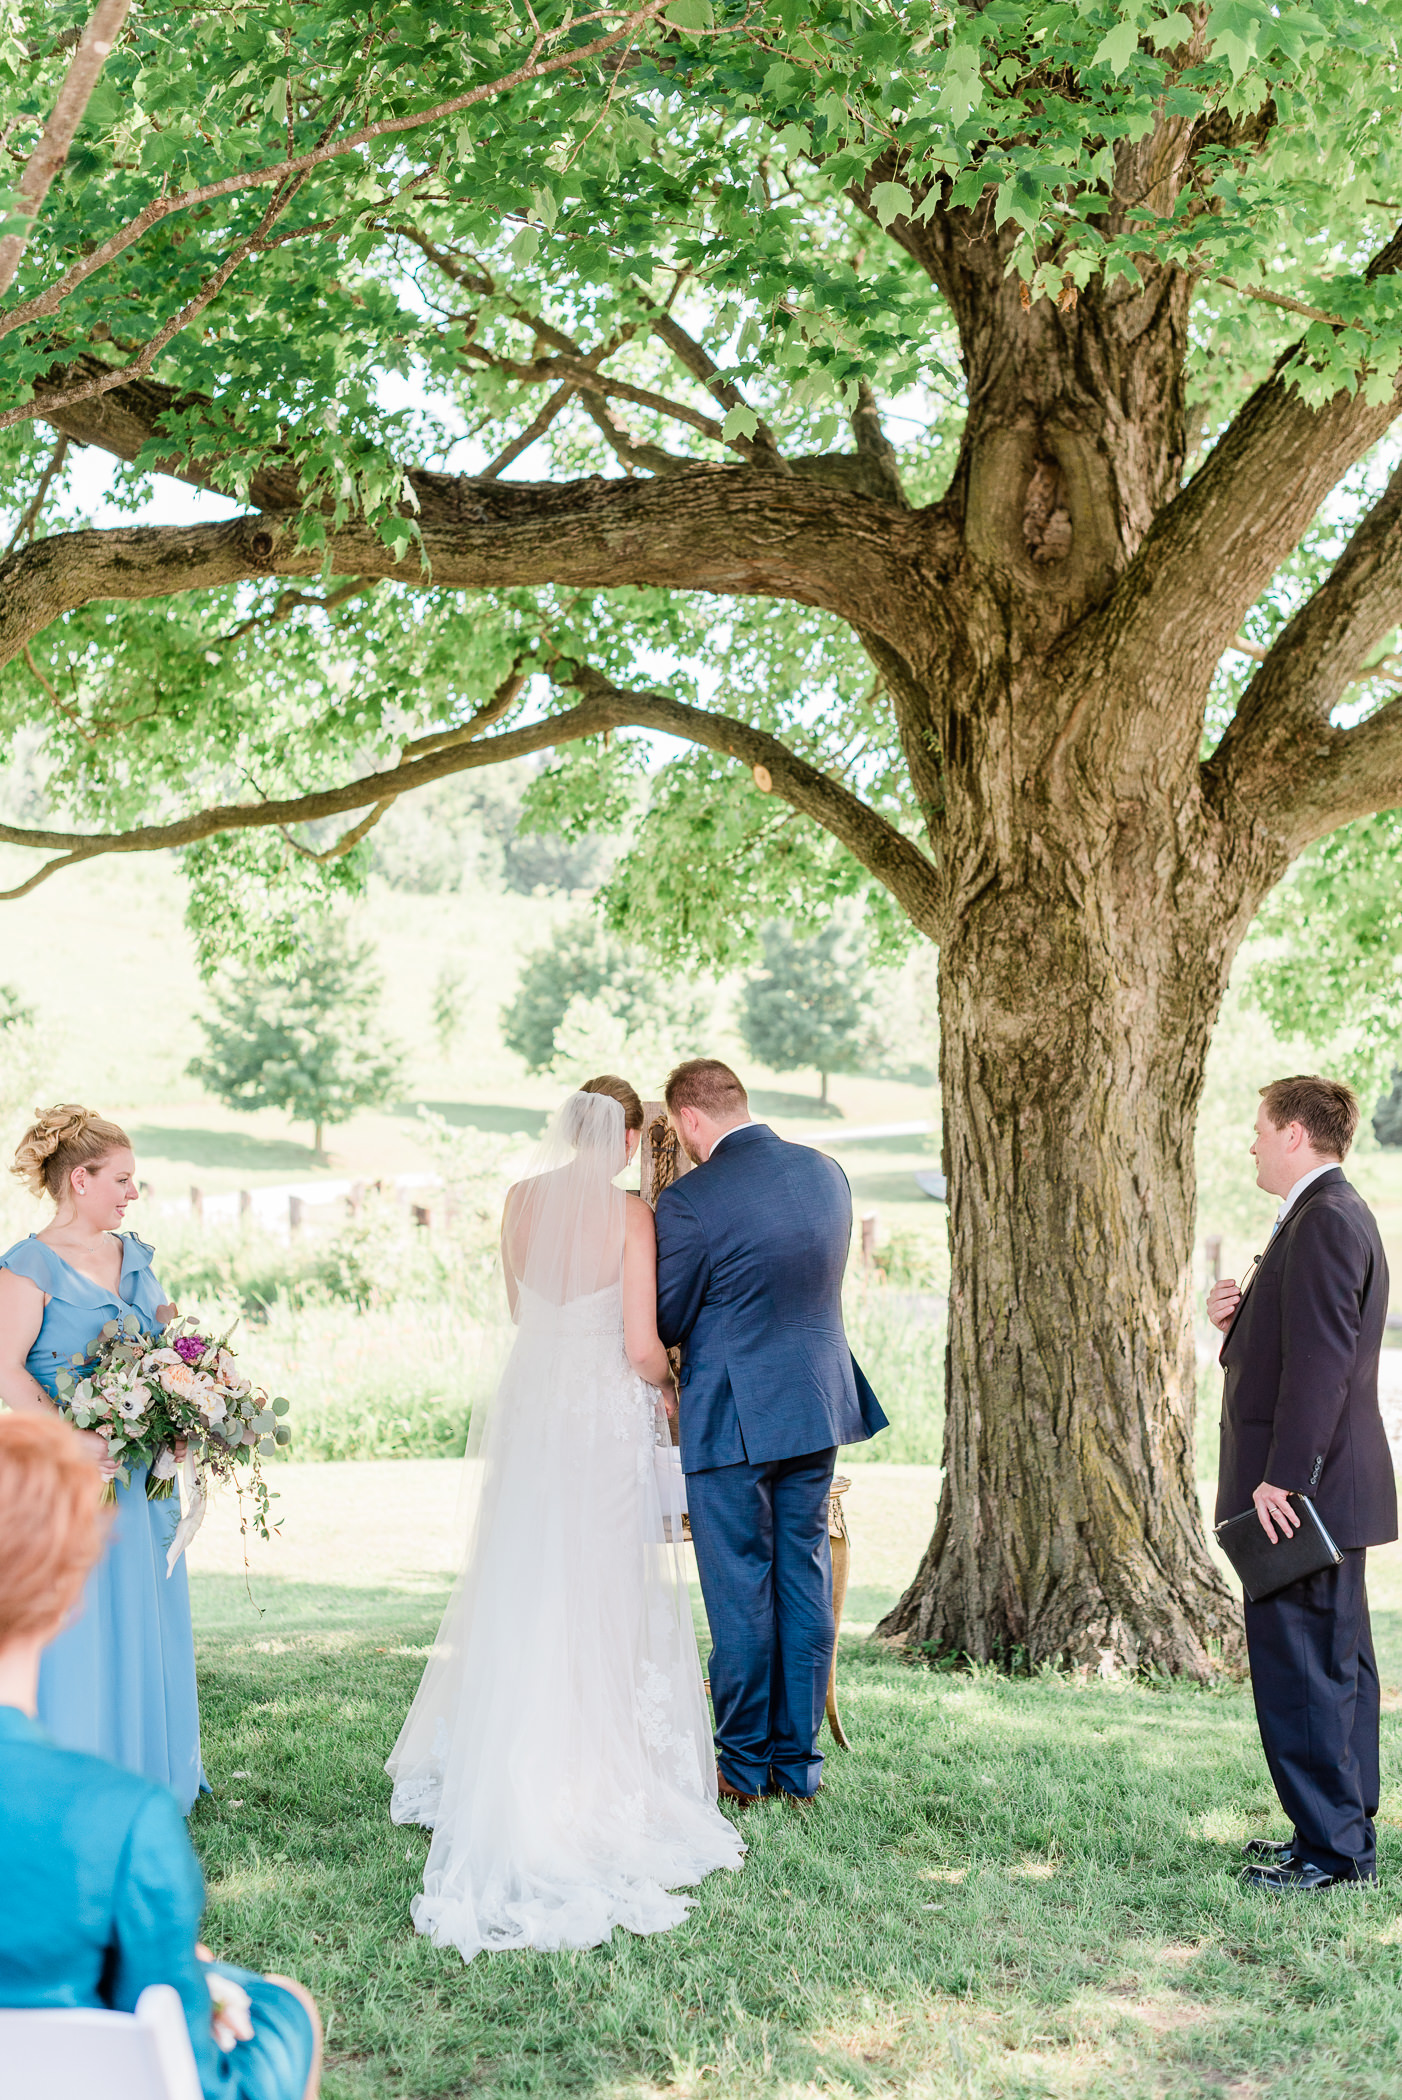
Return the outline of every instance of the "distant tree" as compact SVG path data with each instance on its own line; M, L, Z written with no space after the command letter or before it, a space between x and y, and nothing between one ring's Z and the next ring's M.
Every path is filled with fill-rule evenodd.
M843 951L843 928L834 924L811 939L799 940L777 922L766 927L762 935L764 966L745 983L739 1017L740 1032L750 1054L773 1071L816 1068L820 1076L822 1101L827 1101L829 1075L856 1069L862 1053L863 1000L868 982L862 958Z
M462 969L446 963L439 973L434 986L432 1001L432 1025L442 1056L447 1058L460 1031L465 1017L465 985Z
M1372 1121L1374 1135L1379 1144L1388 1147L1402 1147L1402 1068L1394 1072L1390 1088L1377 1102Z
M605 1000L624 1018L639 1008L649 985L656 990L656 978L616 942L607 938L590 918L580 918L558 928L550 942L526 956L515 996L501 1014L504 1040L534 1072L547 1070L556 1056L556 1034L574 997Z
M6 1125L35 1106L35 1091L41 1075L40 1040L35 1010L24 1004L16 987L0 983L0 1117Z
M1267 901L1257 925L1272 947L1251 969L1247 991L1281 1037L1304 1037L1323 1068L1348 1079L1366 1101L1386 1094L1402 1058L1402 809L1371 816L1322 838L1309 847Z
M33 1025L35 1018L34 1010L24 1005L17 990L11 985L0 985L0 1036L26 1029Z
M351 946L342 922L332 921L319 931L316 941L297 961L263 974L240 972L225 990L214 993L215 1016L201 1018L209 1053L192 1061L186 1070L227 1106L241 1109L280 1108L295 1120L313 1123L315 1151L322 1157L324 1127L346 1122L358 1109L381 1106L393 1096L400 1079L403 1051L381 1033L376 1016L383 985L368 945Z

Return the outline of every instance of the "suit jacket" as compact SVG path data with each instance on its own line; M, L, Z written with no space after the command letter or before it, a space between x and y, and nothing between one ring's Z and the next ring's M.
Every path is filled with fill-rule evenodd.
M1377 1375L1389 1294L1388 1270L1375 1219L1339 1169L1324 1174L1303 1193L1274 1234L1219 1351L1225 1375L1216 1521L1243 1513L1261 1482L1310 1496L1337 1545L1346 1549L1380 1544L1397 1538L1397 1498L1392 1460L1378 1405Z
M851 1235L851 1194L844 1174L835 1161L808 1147L782 1141L764 1124L749 1124L727 1135L710 1160L663 1191L657 1203L658 1325L664 1344L685 1344L680 1415L682 1467L689 1473L742 1462L765 1463L864 1440L886 1425L886 1418L847 1346L840 1295Z

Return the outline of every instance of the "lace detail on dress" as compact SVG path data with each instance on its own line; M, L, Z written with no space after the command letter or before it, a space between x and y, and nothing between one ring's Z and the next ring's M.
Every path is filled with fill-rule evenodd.
M676 1700L676 1691L671 1674L660 1669L651 1660L643 1659L641 1681L635 1692L635 1708L643 1738L654 1751L671 1753L670 1760L678 1786L699 1788L700 1775L696 1753L695 1732L678 1730L672 1718Z

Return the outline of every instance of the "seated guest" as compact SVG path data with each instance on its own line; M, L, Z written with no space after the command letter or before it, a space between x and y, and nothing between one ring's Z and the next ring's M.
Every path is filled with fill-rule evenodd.
M170 1984L181 1996L205 2100L314 2100L320 2077L320 2024L311 1994L290 1979L258 1975L214 1962L195 1938L204 1901L201 1875L176 1800L166 1788L92 1756L60 1748L47 1739L35 1721L40 1654L76 1603L105 1540L101 1474L74 1431L52 1416L6 1415L0 1418L0 2005L7 2008L103 2008L131 2011L147 1985Z

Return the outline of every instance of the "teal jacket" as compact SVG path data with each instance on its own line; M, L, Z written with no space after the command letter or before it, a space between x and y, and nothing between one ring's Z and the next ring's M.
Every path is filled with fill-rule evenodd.
M15 1707L0 1706L0 2006L8 2008L102 2008L131 2012L147 1984L172 1984L182 1999L203 2091L208 2100L297 2100L311 2060L311 2028L305 2010L289 1993L241 1970L228 1969L252 1995L255 2041L225 2053L213 2041L209 1988L194 1949L205 1898L201 1873L176 1800L165 1788L95 1757L57 1747L34 1721Z

